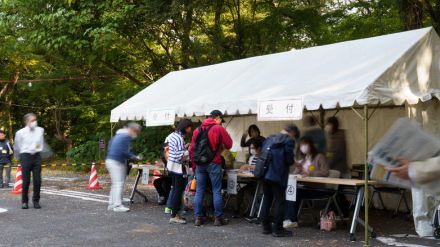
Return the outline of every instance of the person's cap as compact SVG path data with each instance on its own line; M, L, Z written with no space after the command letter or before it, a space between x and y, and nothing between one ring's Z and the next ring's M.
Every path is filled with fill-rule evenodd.
M222 119L222 123L226 122L225 121L223 118L223 113L219 110L213 110L210 114L210 116L214 118L216 117L220 117Z
M0 133L2 134L6 134L5 130L4 129L0 129Z

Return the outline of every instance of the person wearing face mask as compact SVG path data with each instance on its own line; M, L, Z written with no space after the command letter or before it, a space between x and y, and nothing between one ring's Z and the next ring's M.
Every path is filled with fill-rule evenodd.
M264 142L265 138L266 137L261 136L261 134L260 130L257 125L253 124L248 127L248 129L247 134L243 134L240 144L241 147L249 147L249 154L251 150L250 147L250 146L253 140L258 140L262 143ZM249 139L246 138L249 136Z
M4 130L0 129L0 188L6 187L10 187L9 185L11 174L11 170L10 166L5 168L4 166L9 166L13 163L12 162L13 149L9 142L6 138L6 135ZM6 174L6 178L7 179L3 180L3 170L5 170Z
M22 189L22 209L28 209L28 203L29 199L28 196L31 172L33 177L33 197L32 199L34 208L38 209L42 208L39 203L40 199L41 177L41 157L40 153L43 151L44 141L44 129L38 126L36 114L32 113L29 113L24 116L25 127L16 132L14 144L14 148L16 156L21 163L22 169L23 184Z
M138 136L141 130L141 126L136 123L129 123L126 127L117 131L115 136L110 140L106 160L106 167L109 172L111 179L111 188L109 198L108 210L112 210L115 212L125 212L129 211L129 208L122 205L122 199L125 180L127 173L127 160L133 160L137 161L141 159L140 156L135 155L131 150L131 141Z
M328 135L328 145L326 154L330 168L330 169L340 171L341 177L350 178L351 174L350 174L347 162L346 144L345 131L339 128L339 122L337 118L333 116L327 119L326 127L325 128Z
M294 174L299 174L304 176L319 177L328 177L329 173L329 166L325 156L318 152L311 138L307 137L302 137L300 140L300 150L304 157L299 163L295 165ZM309 199L318 198L329 195L329 192L321 190L318 190L310 185L308 186L298 186L297 191L297 197L295 202L289 201L286 203L285 218L283 225L284 228L291 228L298 227L297 218L299 206L302 199Z
M241 166L239 170L246 171L252 171L255 169L256 163L261 154L262 145L263 143L258 139L254 139L251 143L250 148L250 152L251 156L249 158L247 162L247 164ZM240 208L242 205L244 198L246 194L250 194L252 195L255 191L257 183L255 181L251 181L244 186L238 191L236 199L235 209L233 217L237 218L241 216L241 213L248 213L246 212L240 212Z

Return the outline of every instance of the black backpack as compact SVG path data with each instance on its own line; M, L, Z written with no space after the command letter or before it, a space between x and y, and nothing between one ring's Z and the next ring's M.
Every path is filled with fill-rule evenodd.
M263 150L263 151L259 158L257 159L255 169L253 173L257 180L263 180L269 168L269 166L272 160L272 155L271 146Z
M215 125L211 125L205 129L201 127L198 128L198 133L194 144L193 161L198 165L206 165L210 164L213 160L218 150L213 150L210 143L208 136L209 130Z

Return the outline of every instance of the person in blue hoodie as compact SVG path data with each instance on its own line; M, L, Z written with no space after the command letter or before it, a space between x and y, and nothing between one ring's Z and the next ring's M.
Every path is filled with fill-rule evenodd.
M115 212L125 212L129 211L129 208L122 205L122 199L125 180L127 173L127 166L126 164L127 160L140 160L140 157L134 154L131 150L131 141L138 136L141 130L141 126L136 123L129 123L126 127L117 131L115 136L112 139L109 144L106 160L106 168L108 169L111 179L111 188L109 200L108 210L112 210Z
M280 132L280 133L269 136L263 144L263 150L268 150L270 147L271 157L271 161L269 165L263 181L263 193L264 197L260 216L262 221L263 230L263 234L271 234L275 237L285 237L292 236L292 231L286 231L283 227L285 200L285 193L288 181L290 167L294 162L294 151L295 126L290 125ZM270 216L270 215L271 210L273 213L273 223Z

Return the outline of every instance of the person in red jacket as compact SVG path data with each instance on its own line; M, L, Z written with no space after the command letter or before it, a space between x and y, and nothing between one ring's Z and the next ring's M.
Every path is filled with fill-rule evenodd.
M220 126L223 121L224 123L222 111L214 110L207 119L204 120L201 126L194 131L190 148L190 158L194 161L196 169L195 174L197 182L194 203L195 225L199 226L203 224L202 217L203 216L202 209L203 196L209 178L212 186L213 199L215 212L214 211L215 218L214 225L219 226L224 225L225 221L223 217L222 198L221 190L222 182L222 161L220 153L222 148L229 149L232 147L233 142L230 136L224 127ZM211 160L204 164L196 164L194 157L194 152L203 152L203 149L209 149L211 153L212 151L215 152ZM210 147L202 146L204 142L198 138L199 132L203 138L203 135L207 130L207 138L209 141Z

